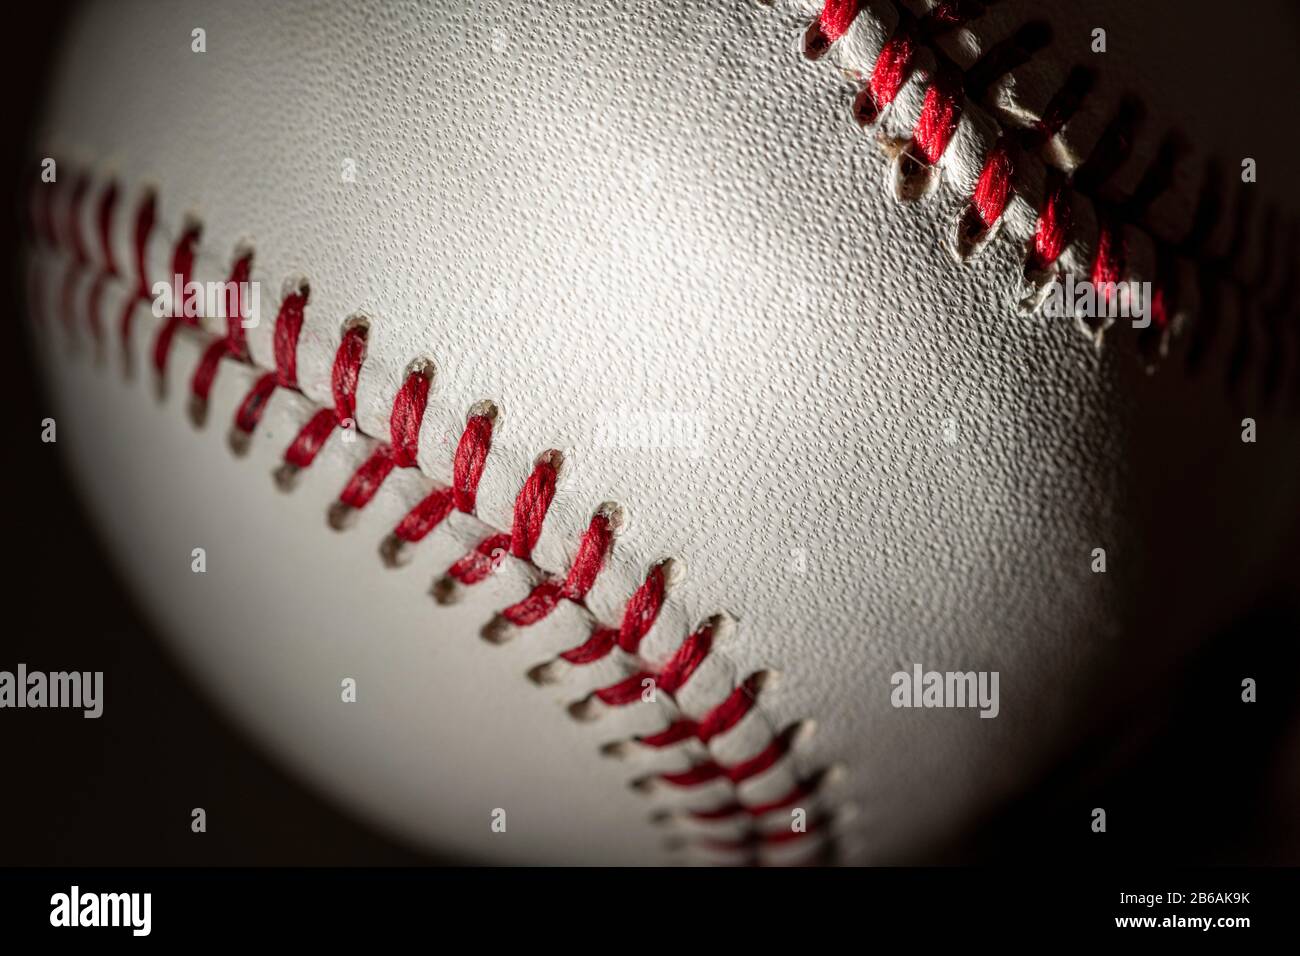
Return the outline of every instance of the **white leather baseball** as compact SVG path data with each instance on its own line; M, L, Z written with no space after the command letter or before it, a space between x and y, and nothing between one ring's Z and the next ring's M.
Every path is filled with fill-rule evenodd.
M38 350L54 389L61 446L142 603L205 687L268 749L346 807L440 852L473 860L525 862L880 862L915 859L1040 774L1105 708L1121 704L1273 582L1296 515L1295 194L1283 165L1298 152L1294 122L1270 122L1266 91L1296 88L1295 58L1285 39L1214 2L1161 4L944 4L963 21L941 29L931 0L832 3L818 59L803 52L821 2L441 2L91 4L70 29L34 153L59 159L57 185L32 190L51 234L34 238L29 265ZM1048 270L1092 274L1105 215L1119 214L1125 275L1152 280L1170 249L1175 320L1162 338L1116 323L1096 343L1073 323L1022 312L1026 259L1045 200L1046 167L1083 170L1132 93L1143 107L1113 166L1080 175L1066 247ZM151 367L161 324L137 295L136 221L147 196L157 196L142 278L170 281L178 241L197 228L196 281L223 281L246 254L263 300L247 355L220 361L200 428L190 423L194 368L227 325L214 316L180 327L165 354L162 396ZM1012 192L992 231L958 256L955 235L998 136L1024 138L1080 64L1096 78L1067 121L1018 155ZM472 513L454 507L390 569L379 550L406 513L452 477L468 418L497 410ZM414 368L430 376L414 467L396 467L339 531L326 518L356 471L389 435L393 402ZM331 373L349 320L369 323L355 396L358 438L336 427L288 492L272 479L303 425L335 402ZM492 535L512 532L520 490L546 452L559 477L538 537L476 584L447 585L447 570ZM913 668L1000 673L1000 713L892 707L890 675ZM283 298L307 288L294 387L275 387L242 456L226 440L246 394L276 364L276 318ZM564 581L596 514L618 527L590 590L522 627L498 619L544 581ZM931 172L914 162L916 127L945 62L971 85ZM601 628L623 628L629 599L655 574L668 584L648 632L584 665L553 663ZM657 679L691 633L712 637L682 684L616 707L591 696L631 676ZM916 38L900 87L865 128L850 107L900 30ZM978 64L1039 21L1052 39L985 79ZM1199 51L1213 40L1221 57L1251 56L1210 83ZM1173 172L1141 203L1123 204L1161 163ZM750 690L731 720L698 730L742 686ZM668 747L637 741L674 726L688 729ZM1172 129L1183 131L1176 162L1160 153ZM1258 160L1258 183L1240 182L1244 157ZM1243 444L1241 418L1257 420L1260 440ZM1093 28L1107 29L1108 52L1091 52Z

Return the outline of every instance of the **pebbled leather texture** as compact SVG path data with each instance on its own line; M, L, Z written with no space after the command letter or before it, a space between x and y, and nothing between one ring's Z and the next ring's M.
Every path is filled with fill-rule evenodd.
M749 859L698 840L742 835L736 823L648 822L653 810L727 801L729 784L633 792L628 780L701 758L699 745L611 759L599 745L653 729L769 669L755 716L711 747L717 759L741 760L787 727L816 722L775 769L741 785L742 800L771 799L792 782L836 767L807 807L830 822L817 838L753 850L765 862L797 861L825 847L842 863L911 860L1041 773L1052 757L1279 578L1279 555L1296 526L1297 425L1284 401L1264 402L1258 362L1229 381L1237 330L1249 313L1226 301L1197 374L1184 371L1185 332L1152 375L1139 362L1133 331L1117 324L1098 347L1071 324L1019 313L1024 251L1015 223L965 263L948 252L952 223L969 198L971 144L999 113L970 109L932 194L901 204L888 187L888 158L849 116L850 81L893 4L870 3L849 43L815 64L799 48L817 5L507 3L120 4L88 6L69 34L36 150L124 186L123 209L155 187L161 204L149 272L162 279L186 223L202 225L196 279L225 280L237 250L251 243L264 306L249 339L254 362L273 369L273 309L287 281L311 283L297 367L306 398L278 389L247 459L230 455L223 432L255 373L224 362L203 431L187 424L184 386L202 343L181 337L160 404L147 377L148 310L140 306L134 378L66 352L49 322L41 339L73 468L144 602L207 688L280 757L354 810L442 851L492 861L642 863ZM1127 88L1205 151L1261 157L1260 202L1295 220L1294 192L1264 157L1295 155L1295 124L1257 122L1259 91L1230 75L1203 90L1207 108L1187 113L1186 45L1132 53L1139 16L1119 2L1099 5L1116 48L1098 68L1108 78L1056 146L1083 152ZM437 366L414 472L396 473L348 531L327 528L325 510L370 447L333 438L290 495L268 477L299 427L329 396L330 369L345 320L360 313L372 322L356 411L361 432L385 438L394 395L414 359ZM538 689L524 674L582 639L593 621L616 626L628 597L663 557L682 571L641 652L661 663L701 621L728 613L736 624L683 695L575 722L564 707L609 681L611 669L570 669L561 684ZM378 542L435 481L445 483L468 409L486 399L502 409L473 517L453 514L398 572L381 566ZM539 453L562 450L565 464L532 564L512 559L450 607L429 597L429 584L491 529L509 528L515 496ZM612 500L629 516L588 599L494 647L479 631L544 572L563 576L595 508ZM966 60L1031 17L1051 21L1058 38L997 91L1004 110L1033 110L1078 53L1079 8L1004 2L947 42ZM928 670L1000 672L1000 714L892 708L890 675L918 663ZM1202 177L1183 173L1151 226L1174 231L1189 217ZM1178 31L1213 36L1222 4L1179 5ZM917 77L881 123L895 133L913 126L925 85ZM38 252L40 312L58 313L57 258ZM1284 49L1259 67L1294 84L1295 60ZM119 216L112 235L119 262L130 260L130 218ZM1133 160L1139 170L1160 141L1143 133ZM358 680L358 704L339 704L340 679ZM191 548L207 548L209 572L190 573ZM1260 421L1257 444L1240 441L1245 415ZM1295 389L1298 365L1289 351L1281 390ZM1108 573L1091 573L1095 547L1107 549ZM755 823L767 832L788 826L788 812ZM207 53L190 52L193 28L206 29ZM507 811L507 833L491 832L494 809Z

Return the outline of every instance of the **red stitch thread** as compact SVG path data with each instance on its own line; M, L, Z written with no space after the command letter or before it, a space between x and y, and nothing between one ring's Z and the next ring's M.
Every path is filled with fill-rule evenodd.
M818 19L818 24L827 41L833 43L842 37L850 27L859 10L860 0L826 0Z
M227 335L210 343L204 351L191 379L191 416L196 422L201 422L205 414L210 391L222 358L229 356L243 358L247 353L243 334L242 317L244 304L240 293L241 283L247 283L251 270L251 254L240 258L233 267L229 285L234 291L234 302L227 302Z
M454 499L449 488L436 488L409 512L396 527L393 533L400 540L410 543L418 542L447 517L453 509Z
M1117 294L1116 284L1120 281L1124 270L1124 243L1119 228L1107 223L1102 223L1099 228L1097 249L1091 272L1091 280L1095 289L1099 290L1107 303L1111 302Z
M699 820L710 821L726 819L733 816L746 815L757 818L777 810L783 810L812 795L815 789L810 783L801 781L781 797L769 802L756 804L745 804L735 801L712 809L688 811L691 817Z
M464 513L473 513L475 509L477 488L490 450L493 425L491 418L486 415L474 415L469 418L457 448L453 472L453 492L456 508Z
M663 564L653 567L642 584L628 601L620 628L618 644L621 649L630 654L636 654L641 641L648 632L656 619L664 600L666 587Z
M172 302L172 314L166 318L156 337L153 358L155 370L160 378L164 375L167 361L176 330L182 322L188 325L196 325L195 317L184 315L184 301ZM179 276L182 286L187 285L192 274L196 246L199 236L198 226L190 226L182 235L173 253L172 264L173 275Z
M909 31L901 29L886 42L879 55L866 89L874 108L873 117L893 101L910 71L917 44Z
M788 751L789 743L787 735L775 736L764 749L750 758L725 766L715 761L703 761L682 772L660 774L658 778L673 785L683 787L697 786L724 777L735 785L759 775L773 767Z
M235 433L246 436L252 433L259 422L267 402L276 386L276 373L265 373L252 386L237 410L233 426Z
M935 165L941 157L957 128L961 116L963 95L959 84L951 74L941 73L927 90L922 110L914 131L914 140L922 155L930 165Z
M678 648L674 655L660 671L658 682L660 688L670 694L675 694L685 684L698 668L712 648L713 628L707 625L690 634Z
M150 287L146 263L148 242L154 226L156 217L156 195L151 192L146 195L137 212L133 233L136 270L138 282L137 293L140 298L148 299Z
M1011 182L1015 167L1006 137L998 141L988 153L973 195L973 203L984 226L989 229L1002 215L1011 194Z
M491 441L492 423L491 416L481 414L470 416L458 444L453 464L453 488L435 488L404 517L394 530L392 537L401 542L412 543L420 541L435 527L443 521L454 507L467 513L473 513L478 484L484 468ZM388 545L389 554L395 553L394 545Z
M525 560L529 559L541 532L543 522L554 496L557 476L556 470L549 460L543 460L538 462L516 497L511 535L511 553L516 557Z
M244 301L243 291L249 282L251 274L252 254L248 253L239 258L235 263L228 284L229 294L227 300L227 339L231 355L241 358L247 356L247 346L243 322L248 303Z
M86 193L88 192L90 183L88 175L80 175L75 182L68 209L68 215L67 226L72 245L73 257L76 263L85 264L88 260L86 249L83 240L80 219Z
M708 838L702 841L703 845L718 851L737 851L784 844L804 840L824 829L824 823L819 820L809 820L806 830L796 830L784 828L767 831L748 831L744 836L734 839Z
M591 663L604 657L617 645L618 631L612 628L601 628L592 633L586 642L582 645L564 652L560 656L565 662L575 665L582 665Z
M228 354L230 349L228 340L222 339L217 339L208 344L201 356L191 379L191 390L193 398L202 402L206 402L221 359Z
M102 195L97 214L98 229L102 255L104 260L104 271L110 275L116 275L116 268L111 239L111 224L118 196L118 187L115 181L109 184Z
M1071 218L1070 198L1064 174L1054 169L1048 169L1045 197L1038 218L1032 247L1026 264L1029 271L1038 272L1046 271L1059 257L1064 249Z
M273 349L277 375L277 384L287 388L298 389L296 357L298 343L305 316L305 309L309 293L303 290L299 290L285 297L281 305L274 328Z
M285 297L278 310L273 340L276 371L264 373L253 385L238 409L232 426L231 441L237 451L241 451L248 438L256 428L272 393L277 385L296 389L296 349L304 318L304 312L310 292L304 287Z
M490 536L448 574L469 584L491 572L508 548L521 559L530 559L555 490L557 454L542 456L516 499L512 533ZM309 464L333 425L355 414L355 389L364 355L364 326L348 330L336 354L332 384L336 408L319 412L304 428L286 451L286 458ZM395 399L390 422L391 442L370 457L383 457L382 473L359 478L368 468L364 464L352 480L374 487L358 497L367 501L392 467L414 467L431 375L423 368L411 372ZM583 646L560 655L569 663L585 663L607 654L616 645L633 654L655 621L666 594L666 564L654 566L627 604L620 629L598 629ZM275 386L297 388L296 352L307 296L305 288L282 302L274 334L276 371L259 377L236 413L236 428L252 432ZM426 513L413 520L423 523L442 520L453 506L471 510L491 439L492 421L488 414L470 417L457 451L454 488L435 489L426 499ZM612 544L614 529L611 513L602 508L593 517L563 584L552 581L534 591L548 607L562 599L581 602L594 584ZM645 746L664 746L693 737L703 741L732 727L751 707L759 685L756 674L698 723L684 718L640 740ZM240 323L242 304L237 302L224 337L208 343L191 378L194 397L207 397L222 356L249 361ZM729 767L710 761L679 775L664 775L682 784L724 778L737 782L768 768L788 749L786 738L777 738L756 756ZM713 629L706 625L688 637L660 672L657 682L669 694L679 690L711 650ZM145 251L154 220L154 198L150 194L142 204L136 219L136 262L140 297L146 292ZM183 235L173 255L173 270L188 282L199 232L195 226ZM649 673L641 672L598 694L613 703L635 699ZM110 243L114 185L101 201L100 237L106 248L105 263L111 263ZM156 367L163 371L178 322L166 322L153 351ZM110 270L98 273L89 304L91 329L98 335L100 298ZM248 280L251 258L242 257L232 270L232 283ZM126 302L121 321L124 344L138 297ZM65 298L75 286L71 275L64 285Z
M347 329L336 352L332 369L331 386L335 407L320 409L300 431L284 453L284 462L294 469L303 469L310 465L334 428L346 421L355 421L355 391L366 352L367 330L364 325L356 325Z
M761 682L759 675L752 675L732 691L728 697L711 711L700 721L696 736L704 743L734 727L751 709L756 699Z
M431 376L427 368L418 368L410 373L396 395L390 417L390 443L378 445L345 486L338 499L339 503L353 510L363 508L372 498L394 467L408 468L415 466L419 432L426 406Z
M110 277L108 273L102 271L97 274L88 297L88 319L92 337L97 345L101 344L103 336L101 310L103 291Z
M698 729L698 725L695 721L683 718L675 721L662 731L637 738L638 743L653 748L661 748L673 745L687 739L695 739Z
M734 784L741 783L766 771L776 764L787 752L789 743L786 735L778 735L772 739L764 749L750 758L731 765L725 766L715 761L705 761L694 765L685 771L659 774L659 779L674 786L683 787L698 786L723 777Z
M639 700L646 681L654 682L654 675L646 671L639 671L613 684L595 691L593 695L607 705L612 707L628 705Z
M501 616L517 626L528 626L546 617L558 604L561 598L580 603L594 584L612 541L612 530L607 515L596 513L581 541L578 552L564 582L546 581L539 585L524 599L501 612Z
M486 578L497 568L504 557L510 544L510 534L498 534L484 539L470 553L453 564L447 573L449 577L465 585L473 585Z
M511 554L520 559L528 560L539 537L544 519L554 495L556 479L556 469L551 455L543 455L516 496L510 535L496 535L481 543L475 550L452 566L447 575L463 584L470 585L482 580L500 563L501 555L494 554L498 549L500 539L505 538ZM494 545L487 550L494 555L491 567L484 571L482 551L489 541Z

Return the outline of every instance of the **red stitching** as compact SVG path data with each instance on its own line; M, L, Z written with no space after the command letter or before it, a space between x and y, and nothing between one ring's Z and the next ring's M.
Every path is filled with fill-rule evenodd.
M486 415L470 416L458 446L454 464L452 491L457 510L467 513L473 513L475 509L477 489L491 445L493 421Z
M601 659L611 651L617 644L618 630L611 628L600 628L592 633L586 642L582 645L564 652L559 656L567 662L576 665L586 664Z
M546 455L539 460L516 496L511 531L508 535L494 535L483 541L472 551L449 568L448 576L464 585L471 585L483 580L496 569L504 555L500 552L507 547L512 555L523 560L528 560L540 534L544 519L554 495L557 475L551 456Z
M524 599L501 612L501 616L516 626L529 626L546 617L558 604L561 599L577 602L582 602L602 567L613 538L613 533L608 516L598 512L593 518L580 543L578 552L563 583L549 580L540 584Z
M847 32L858 12L860 0L827 0L818 19L818 24L827 41L832 43L839 39Z
M916 45L910 32L900 30L886 42L878 57L872 74L855 104L855 112L860 123L867 124L875 121L881 111L893 101L910 71Z
M1001 216L1011 195L1011 182L1015 167L1008 142L1004 137L990 150L976 185L972 202L986 228L992 227Z
M492 418L490 414L473 414L468 417L466 426L458 443L453 465L453 488L436 487L402 519L380 549L388 563L395 564L398 545L414 543L421 540L448 516L453 508L469 513L473 513L477 489L491 444Z
M191 416L196 421L203 421L209 396L221 359L227 356L242 358L247 354L242 323L244 304L240 290L243 284L248 282L251 271L251 254L246 254L235 262L228 285L233 290L235 298L233 303L228 302L227 337L214 340L204 351L191 379Z
M1177 135L1167 136L1132 195L1118 200L1097 194L1130 157L1143 111L1140 102L1127 97L1085 161L1070 177L1048 164L1048 179L1025 264L1026 275L1036 284L1046 277L1069 243L1072 226L1072 190L1090 197L1111 234L1098 235L1101 248L1093 264L1093 274L1122 282L1127 265L1122 238L1125 225L1139 225L1151 203L1173 185L1175 168L1185 148ZM1003 214L1014 189L1017 162L1012 146L1036 153L1071 120L1094 86L1093 70L1076 65L1032 127L1004 133L985 158L969 207L959 217L955 240L959 258L973 254ZM998 77L1020 66L1051 40L1049 27L1032 21L989 49L969 69L961 70L932 42L928 48L939 63L912 136L921 156L933 166L948 147L965 99L979 100ZM983 12L980 4L945 0L919 19L897 3L898 27L883 45L854 102L854 115L863 126L873 124L894 98L912 70L919 44ZM1152 279L1152 327L1139 335L1139 347L1149 358L1158 352L1177 310L1171 285L1177 277L1166 251L1169 247L1190 257L1204 259L1202 251L1222 213L1221 168L1211 165L1188 235L1178 244L1152 235L1157 257L1156 275ZM852 19L865 7L837 0L826 0L804 43L809 58L820 57L850 29ZM1238 220L1228 255L1197 269L1198 282L1229 282L1248 293L1263 286L1244 282L1231 270L1231 260L1249 247L1244 234L1249 192L1237 207ZM1219 289L1207 289L1202 297L1201 317L1184 359L1191 370L1215 319L1207 304L1219 298ZM1236 356L1245 361L1245 340L1237 342ZM1268 324L1268 335L1281 336L1277 323ZM1280 344L1269 352L1276 368ZM900 190L900 199L916 198L911 192Z
M183 301L172 302L172 314L166 317L156 337L153 358L154 369L160 378L164 374L167 360L176 330L183 321L187 325L193 326L197 324L197 319L183 315L184 305ZM172 274L179 277L183 287L191 280L195 250L199 235L198 227L192 225L184 231L174 250L172 261Z
M922 155L931 166L937 164L956 130L961 115L963 95L959 84L951 74L941 73L927 90L922 110L915 128L913 138Z
M1059 257L1064 249L1071 222L1071 207L1066 176L1057 170L1049 169L1043 203L1039 213L1027 266L1030 271L1045 272Z
M97 211L97 222L102 256L104 260L104 270L110 275L116 275L116 268L111 239L111 224L118 197L118 190L116 182L110 182L103 195Z
M508 552L522 560L530 560L555 493L560 463L558 452L542 454L516 498L511 531L489 536L448 571L448 577L469 585L489 575ZM379 445L348 482L338 501L352 508L365 506L393 467L414 467L432 372L426 364L411 370L395 398L390 418L390 442ZM434 488L395 528L392 538L416 542L455 509L472 512L492 440L494 409L469 415L455 454L452 487ZM528 597L502 612L502 617L522 627L542 619L562 600L583 604L605 564L616 536L616 508L603 504L591 518L563 581L549 579L536 586ZM316 411L285 451L286 466L308 467L335 426L355 417L356 386L365 356L366 326L360 323L346 329L336 352L331 383L335 408ZM276 370L257 377L235 414L231 433L252 434L276 386L298 390L296 356L308 294L305 287L287 295L281 304L273 333ZM656 564L626 603L619 628L596 628L583 645L559 655L568 664L586 664L605 657L616 647L633 656L657 619L667 593L667 563ZM661 747L692 738L705 743L734 726L753 706L761 681L756 674L738 686L699 722L683 718L637 741L645 747ZM227 323L226 334L207 343L190 379L193 400L207 399L223 357L250 363L240 319L243 305L238 301ZM682 787L722 778L737 783L771 767L789 748L788 736L775 737L757 755L730 766L708 760L683 773L661 776ZM711 623L690 634L658 672L658 688L671 695L683 687L711 652L715 634ZM128 345L132 311L147 297L147 245L155 222L156 198L146 195L135 218L136 294L128 297L121 319L123 345ZM183 234L172 254L173 271L187 281L192 272L199 227L193 226ZM592 695L623 704L639 699L641 680L653 675L646 669ZM179 325L198 322L163 321L153 348L154 366L162 373ZM100 234L109 263L114 184L101 203ZM99 327L98 309L109 270L100 271L90 293L91 326ZM231 282L249 281L252 255L241 256L233 266ZM755 818L762 815L756 804L738 811ZM76 285L71 272L64 285L65 299ZM795 790L811 797L811 785L800 784ZM67 318L74 318L69 300Z
M687 813L694 819L713 821L743 815L758 817L777 811L790 808L813 794L815 787L811 782L801 781L781 797L775 800L764 803L746 805L736 801L713 808L700 810L691 810Z
M409 373L395 397L390 417L390 443L377 445L367 460L358 468L339 495L338 502L350 509L360 509L367 505L394 467L407 468L415 467L419 433L427 402L431 373L427 367L420 366Z
M303 427L284 453L285 465L296 470L308 467L334 429L345 422L355 422L355 393L367 345L367 326L355 325L346 330L336 354L332 369L331 387L335 407L321 409Z
M785 734L773 738L763 750L751 757L731 765L723 765L715 761L706 761L693 765L685 771L658 774L658 779L677 787L690 787L699 786L723 777L733 784L738 784L759 775L773 767L788 751L789 741Z
M664 568L662 564L653 567L642 584L627 602L622 622L619 630L618 645L625 653L636 654L641 641L648 632L656 619L663 602L665 594Z
M511 534L511 552L516 558L529 559L540 535L544 519L554 496L557 477L556 469L549 459L538 462L518 494L515 505Z
M76 179L68 208L68 233L71 241L74 260L79 264L85 264L88 260L87 252L83 240L80 226L81 212L85 197L90 185L88 176L82 175Z
M484 579L494 572L506 555L510 542L510 534L497 534L484 539L477 545L475 549L452 565L448 572L449 576L464 585L472 585Z
M1121 280L1125 270L1126 249L1121 226L1101 222L1099 226L1097 247L1091 274L1091 280L1095 288L1101 291L1107 301L1111 301L1117 293L1117 285Z
M276 371L264 373L252 386L237 410L232 427L231 436L232 446L239 450L256 428L272 393L278 385L297 390L296 371L296 349L303 322L304 312L309 296L309 290L301 288L284 297L278 312L273 335L273 348Z

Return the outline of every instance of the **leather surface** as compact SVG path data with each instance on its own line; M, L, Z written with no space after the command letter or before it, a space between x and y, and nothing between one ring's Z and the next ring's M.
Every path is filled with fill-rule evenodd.
M171 248L189 218L203 224L197 278L225 279L239 245L252 242L264 321L249 333L254 360L272 368L272 306L286 280L304 276L312 286L298 368L307 397L328 405L330 364L346 318L364 313L372 328L357 398L361 431L384 438L394 394L412 360L429 357L438 369L420 443L420 471L444 484L467 410L487 398L503 409L473 520L460 515L421 544L410 568L385 570L375 549L428 482L396 475L348 532L327 529L324 511L367 449L332 439L294 494L278 493L268 475L311 406L280 390L247 460L230 456L223 432L252 375L226 362L204 432L188 426L182 392L200 346L178 344L167 402L152 398L142 331L133 383L46 338L64 445L130 577L205 685L273 750L343 802L417 840L474 858L534 862L663 862L684 859L646 819L652 808L726 795L629 791L627 780L688 753L601 758L599 744L664 724L674 703L642 704L582 725L563 710L610 676L573 669L560 687L534 688L523 673L580 639L591 620L612 624L654 561L671 556L684 570L642 651L662 662L700 621L727 612L737 627L684 696L715 701L750 673L776 669L756 718L718 746L744 757L768 734L809 718L817 727L755 792L835 765L841 772L815 799L835 816L840 859L861 863L907 859L1030 779L1104 708L1130 695L1276 579L1282 543L1294 529L1295 421L1258 403L1251 371L1231 392L1224 379L1239 313L1228 306L1199 375L1183 374L1179 346L1153 376L1142 370L1130 330L1116 326L1100 351L1073 326L1017 312L1023 252L1013 229L964 264L947 253L950 225L970 195L959 149L933 195L902 205L886 189L887 160L848 116L845 80L834 63L804 61L800 5L502 3L118 4L89 7L69 37L37 145L130 189L159 188L161 232L150 251L153 274L167 276ZM565 452L559 488L534 559L543 571L563 575L595 507L618 501L630 516L588 601L495 648L478 637L491 614L527 593L534 569L513 560L450 609L433 603L428 584L489 528L509 528L514 496L541 451ZM912 667L1000 672L1001 714L892 708L888 676ZM924 88L912 84L885 122L907 130ZM1179 88L1151 80L1152 110L1182 111ZM1258 127L1219 120L1215 145L1244 140ZM359 678L360 703L338 704L340 676ZM121 216L113 234L121 262L129 258L129 221ZM1239 441L1244 413L1262 422L1258 444ZM208 548L211 571L189 572L193 546ZM1109 573L1090 572L1094 547L1107 548ZM208 53L189 51L193 27L206 28ZM507 809L507 834L488 829L495 807Z

